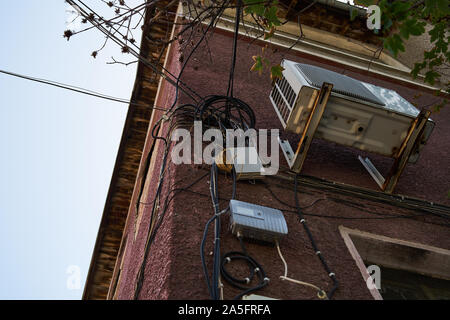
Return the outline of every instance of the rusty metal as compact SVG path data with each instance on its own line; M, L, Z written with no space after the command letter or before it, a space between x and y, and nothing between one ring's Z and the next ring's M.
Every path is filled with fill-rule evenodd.
M318 126L322 117L333 87L333 84L327 83L323 83L322 87L319 92L317 96L312 109L309 116L297 147L292 163L290 163L291 170L297 173L301 171L303 164L305 160L311 143Z
M431 113L429 110L422 110L416 118L411 125L410 129L397 154L395 158L395 162L391 168L390 172L383 185L382 190L388 193L392 193L394 189L398 182L399 178L403 171L410 156L412 151L416 146L417 144L421 142L423 133L424 133L425 126Z

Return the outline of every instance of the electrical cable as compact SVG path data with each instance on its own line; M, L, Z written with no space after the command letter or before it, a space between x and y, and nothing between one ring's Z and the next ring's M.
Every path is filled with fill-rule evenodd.
M232 97L233 97L234 78L234 74L236 62L237 50L237 42L239 33L240 19L242 7L242 0L238 0L237 3L235 22L235 28L233 42L233 46L232 63L230 72L227 92L227 96Z
M111 24L108 26L115 32L113 33L105 28L101 23L96 21L96 19L91 19L90 14L73 0L66 0L81 16L89 21L108 38L110 39L122 48L126 47L130 53L145 65L152 69L157 74L163 78L175 87L179 87L182 91L194 101L198 100L193 96L200 98L201 96L183 82L176 77L160 63L155 61L151 62L147 59L138 53L139 47L135 44L130 44L136 48L136 50L130 47L115 35L116 33L120 35L124 38L125 36ZM105 20L82 1L80 0L76 0L101 21Z
M134 299L137 300L141 289L143 284L145 269L147 258L149 254L151 245L153 242L162 223L170 203L175 197L179 193L187 190L202 180L207 174L201 176L195 180L186 187L182 188L173 189L167 194L163 209L158 222L154 224L155 226L151 233L149 232L144 250L144 256L142 260L141 265L137 277L135 288ZM169 198L169 194L173 193L172 197ZM156 200L152 203L155 204ZM160 188L158 185L158 191ZM150 221L150 227L152 224ZM154 212L152 209L152 213Z
M335 216L318 214L302 212L304 216L310 216L319 218L332 219L355 220L382 220L393 219L397 218L400 219L412 219L418 216L422 216L427 214L414 215L413 217L407 216L398 215L400 216L378 217L355 217ZM189 190L184 191L203 197L209 197L211 196L200 192ZM297 210L293 210L285 208L278 208L271 206L275 209L286 212L293 213L297 213ZM450 227L446 224L432 223L434 222L423 221L424 223L442 226L445 227ZM227 201L227 199L223 198L218 199L222 201ZM312 205L313 205L319 201L314 201ZM311 205L306 206L309 208ZM317 200L322 200L321 198Z
M259 290L267 286L270 280L267 276L263 268L255 259L248 255L245 247L243 242L242 235L238 234L238 238L243 252L232 251L227 253L222 257L221 268L221 274L224 279L228 283L234 287L243 291L237 295L232 299L236 300L241 299L243 296L255 291ZM246 262L249 268L249 275L243 279L239 279L234 276L227 270L226 265L234 261L242 261ZM249 286L255 277L255 274L259 280L257 284L253 286Z
M281 251L278 241L276 241L276 245L278 253L284 265L285 271L283 276L280 276L280 279L284 280L301 285L313 288L317 291L317 296L321 299L326 299L327 297L326 293L321 289L315 285L307 282L301 281L287 277L288 271L288 267L287 263L282 254Z
M110 96L91 90L55 81L24 75L0 69L0 73L23 79L40 83L79 93L103 99L125 104L138 106L145 107L150 109L161 110L165 111L166 109L158 107L150 107L147 105L140 104L121 98Z
M350 202L330 197L328 198L321 198L317 199L310 204L300 208L303 210L311 207L317 203L323 201L332 201L336 203L348 206L356 209L364 213L381 216L379 217L356 217L334 216L325 215L309 213L303 213L304 215L317 217L324 218L339 219L354 220L374 220L397 219L408 219L417 220L414 218L429 216L430 214L426 211L422 210L422 213L415 214L409 215L382 213L369 210L355 204L351 204ZM266 182L265 187L271 194L275 200L284 205L290 208L297 208L289 204L279 198L270 188ZM445 224L428 221L423 221L423 223L442 226L449 228L450 226L449 224ZM288 209L279 209L287 212L298 212ZM439 216L437 217L444 218Z
M304 230L305 230L310 241L314 251L320 260L322 265L330 278L332 279L333 285L332 289L327 293L327 298L331 300L335 292L339 288L339 283L334 273L330 269L322 254L318 248L310 230L309 229L300 207L297 190L298 188L298 180L297 175L295 175L294 182L295 201L297 209L297 212L300 222L303 226Z
M156 67L148 65L176 88L176 96L171 106L155 124L151 130L151 134L154 139L153 144L147 157L147 163L144 174L149 170L149 165L154 149L157 140L162 140L165 147L157 185L153 201L144 254L140 268L137 275L134 298L138 298L143 282L146 262L149 254L150 248L163 221L168 204L178 192L189 190L185 188L174 193L170 198L171 190L167 195L162 212L158 216L160 197L162 190L170 145L168 138L174 127L182 123L184 118L188 123L199 118L205 124L204 128L219 127L225 135L225 129L247 129L255 126L255 116L253 110L244 102L231 96L211 96L202 98L180 80L187 63L202 41L206 38L206 34L223 12L226 2L224 2L200 39L191 51L184 63L177 78L163 67L162 68L167 74L176 80L169 78ZM202 263L210 294L213 299L220 299L221 295L220 290L221 259L220 250L220 216L228 211L228 209L219 211L218 179L218 168L214 163L211 168L210 188L214 209L214 215L206 224L201 246L201 253ZM211 222L215 222L214 256L211 283L208 274L204 254L205 239ZM92 23L102 32L116 43L123 46L123 42L114 35L121 33L112 26L113 33L94 20ZM178 100L179 88L197 103L195 104L185 104L174 109ZM159 136L158 132L163 130L163 126L166 121L170 121L170 129L165 137ZM233 49L234 57L230 74L230 88L232 88L236 51L236 44ZM233 183L232 200L236 194L236 175L234 167L232 171ZM69 1L82 16L87 16L87 12L82 9L72 1ZM146 65L150 64L130 48L129 52L133 54ZM136 208L137 213L145 182L145 178L141 184L141 190ZM78 1L101 20L103 19L81 1ZM185 90L192 92L201 99L197 100Z
M200 248L200 255L204 274L210 296L214 300L219 300L221 295L220 292L219 278L220 272L220 231L221 227L220 220L220 216L228 211L229 207L221 211L220 212L219 206L218 183L218 168L214 162L211 167L210 180L210 190L214 211L214 216L209 219L205 226ZM208 274L204 251L206 240L211 222L215 222L214 248L213 253L213 268L211 280ZM233 184L232 199L234 199L236 194L236 175L234 170L232 170Z

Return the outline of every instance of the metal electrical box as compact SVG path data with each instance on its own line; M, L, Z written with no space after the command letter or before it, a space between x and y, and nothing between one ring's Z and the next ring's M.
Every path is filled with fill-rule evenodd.
M243 237L273 243L280 240L287 235L288 231L287 225L283 214L280 210L235 200L230 200L230 207L231 217L230 221L231 225L231 230L234 235L242 234Z

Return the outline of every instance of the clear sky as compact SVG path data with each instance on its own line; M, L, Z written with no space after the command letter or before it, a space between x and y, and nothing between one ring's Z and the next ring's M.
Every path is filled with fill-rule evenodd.
M128 106L55 88L0 74L0 146L2 155L0 161L0 299L80 299L84 285L110 181ZM62 37L69 15L66 11L69 6L62 0L4 1L0 15L0 38L2 42L0 53L0 69L58 81L82 87L125 99L130 99L136 72L136 63L126 67L122 65L106 65L112 56L128 61L132 58L124 55L112 43L94 59L89 54L101 46L104 39L100 33L95 31L71 38L69 42ZM68 266L79 266L81 273L81 285L79 289L71 290L67 288ZM90 4L103 6L100 0L86 0Z

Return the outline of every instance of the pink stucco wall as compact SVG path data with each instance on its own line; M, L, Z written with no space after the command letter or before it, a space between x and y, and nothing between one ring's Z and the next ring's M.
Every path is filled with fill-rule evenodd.
M190 189L207 196L186 192L179 193L171 204L147 259L145 277L139 299L208 299L208 293L203 277L199 251L204 225L213 213L209 196L208 177ZM338 231L339 225L400 239L418 242L443 248L450 249L449 228L424 222L443 222L437 218L366 220L362 219L322 218L310 216L308 222L321 251L336 274L341 285L335 296L339 299L372 299L360 273ZM436 127L418 162L407 166L395 192L448 205L447 193L450 189L449 151L450 139L450 110L448 107L432 117L436 123ZM362 152L316 139L312 145L302 173L330 180L377 190L377 186L359 162L356 156ZM186 69L182 79L202 95L226 93L232 38L217 31L208 43L212 53L211 58L205 46L201 46ZM252 63L251 56L261 52L260 44L240 40L235 81L235 95L249 104L255 111L257 118L257 128L281 128L268 96L271 86L269 77L249 72ZM289 234L280 246L289 265L289 273L291 277L314 283L328 290L332 284L312 250L306 235L295 215L285 211ZM337 217L363 218L375 216L362 212L359 208L369 209L376 212L394 214L414 214L407 210L308 188L300 188L300 204L305 206L318 199L326 198L304 212ZM150 176L150 189L147 197L148 205L143 205L143 217L136 241L134 241L133 218L129 216L127 246L125 254L121 280L118 287L120 300L133 298L137 270L141 262L148 228L151 205L158 179L161 156L158 156L154 170ZM247 246L248 253L262 264L271 280L270 285L257 293L283 299L308 299L316 297L314 291L281 281L278 277L284 270L275 248L249 242ZM416 88L374 77L369 74L303 55L290 52L284 56L296 61L318 65L372 83L393 89L409 100L418 92ZM237 199L286 210L284 205L276 201L262 183L239 182L237 188ZM162 200L176 181L181 188L209 171L207 166L171 165L165 181ZM233 250L240 250L239 243L228 231L228 217L224 217L222 225L222 253ZM294 206L293 186L268 180L271 189L284 201ZM174 89L166 84L157 105L168 106L174 97ZM230 177L220 176L220 196L226 199L230 197L231 191ZM168 68L176 73L180 70L179 53L175 45ZM387 171L392 160L377 156L370 155L373 161L383 172ZM424 92L423 96L418 100L419 104L427 104L435 98L428 92ZM225 298L231 298L238 292L225 283ZM281 59L281 52L270 54L273 61ZM358 203L355 208L342 204L345 200ZM210 236L206 252L211 252L212 240ZM227 200L221 202L221 208L226 206ZM147 151L152 140L148 138ZM212 257L207 256L209 267ZM181 102L189 101L182 97Z

